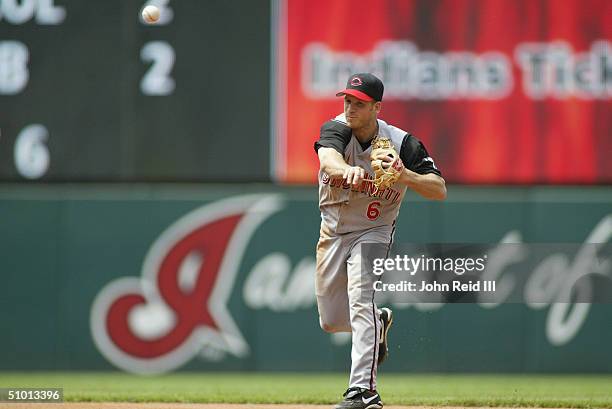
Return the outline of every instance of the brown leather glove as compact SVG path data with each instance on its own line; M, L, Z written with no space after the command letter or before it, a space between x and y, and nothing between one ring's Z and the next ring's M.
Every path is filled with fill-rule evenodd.
M370 157L372 170L374 171L375 177L373 182L377 189L377 192L385 189L393 185L400 177L404 169L404 165L394 147L391 141L387 138L378 136L372 140L372 149ZM380 159L382 155L390 157L393 160L389 162Z

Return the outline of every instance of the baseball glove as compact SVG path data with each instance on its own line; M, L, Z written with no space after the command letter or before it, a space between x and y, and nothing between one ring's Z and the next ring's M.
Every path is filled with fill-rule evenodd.
M404 166L392 143L388 138L378 136L372 140L372 149L370 157L371 161L371 166L375 176L373 182L376 188L376 193L393 185L399 178L403 172ZM390 162L386 162L379 158L384 155L388 156L394 159Z

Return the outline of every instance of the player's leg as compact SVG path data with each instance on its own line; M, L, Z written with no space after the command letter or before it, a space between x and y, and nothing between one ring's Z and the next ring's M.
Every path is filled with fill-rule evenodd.
M392 227L383 226L378 228L371 229L357 237L351 250L347 265L350 315L352 334L352 349L351 356L352 362L349 386L363 388L372 391L376 391L376 381L380 338L382 331L382 322L379 311L374 301L374 283L378 277L373 274L362 274L361 267L361 243L377 243L384 244L369 250L368 257L387 258L388 245L391 241Z
M317 247L315 288L321 328L327 332L350 332L351 330L347 289L347 267L346 262L348 250L343 244L341 237L327 234L322 227Z
M380 337L379 344L378 365L381 365L387 358L389 354L388 341L388 336L389 330L393 323L393 311L389 308L381 308L379 312L382 323L381 333L379 337Z

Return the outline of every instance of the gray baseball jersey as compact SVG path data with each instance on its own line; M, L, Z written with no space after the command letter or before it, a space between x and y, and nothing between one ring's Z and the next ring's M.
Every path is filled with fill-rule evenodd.
M398 182L389 188L378 192L371 181L364 181L355 189L341 178L331 179L325 172L319 171L319 205L322 219L329 229L336 233L347 233L385 225L392 225L398 215L402 200L406 191L406 186ZM370 162L371 145L362 146L347 125L343 113L333 120L328 122L322 127L320 140L315 144L315 149L322 147L329 147L339 150L348 165L362 167L367 173L366 179L373 179L374 175ZM419 173L433 173L440 174L421 142L403 130L378 119L379 135L390 139L406 167Z
M331 179L325 172L319 171L319 203L322 221L316 256L317 261L315 286L321 328L328 332L352 332L351 371L348 386L376 390L378 347L381 339L382 323L374 299L373 284L377 278L372 275L362 275L360 263L361 257L361 243L391 243L396 219L407 187L399 182L378 193L371 182L365 181L355 188L339 179ZM343 114L322 125L320 138L315 144L315 150L324 147L333 148L342 154L347 164L362 167L367 173L367 179L374 179L370 163L371 143L361 144L348 126ZM410 134L379 119L379 135L389 138L407 168L420 174L433 173L440 174L422 143Z

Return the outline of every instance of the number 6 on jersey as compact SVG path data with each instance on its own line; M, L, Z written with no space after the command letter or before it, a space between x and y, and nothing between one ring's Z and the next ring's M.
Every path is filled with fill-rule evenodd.
M368 206L366 214L368 218L368 219L373 221L377 219L380 215L380 210L381 202L379 201L372 201Z

